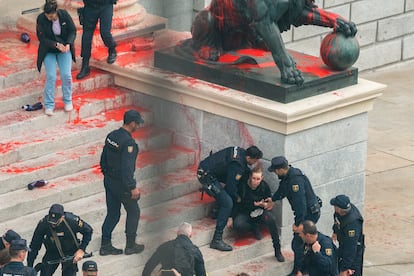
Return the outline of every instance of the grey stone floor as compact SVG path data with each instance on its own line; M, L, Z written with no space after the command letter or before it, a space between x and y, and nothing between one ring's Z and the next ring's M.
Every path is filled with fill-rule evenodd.
M365 260L364 276L385 275L414 275L414 134L414 62L409 62L373 72L363 73L361 77L389 85L383 95L376 100L373 110L369 112L368 147L366 170L365 229L367 246Z

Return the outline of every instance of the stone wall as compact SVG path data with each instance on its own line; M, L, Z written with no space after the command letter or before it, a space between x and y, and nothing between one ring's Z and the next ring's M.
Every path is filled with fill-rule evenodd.
M414 0L316 0L318 6L337 13L346 18L350 19L356 23L359 29L357 37L361 47L361 51L359 59L355 65L362 71L376 68L400 62L409 60L414 58ZM194 14L208 4L211 0L170 0L166 1L160 0L142 0L140 1L149 11L153 7L157 7L157 13L170 19L170 28L182 31L189 31L191 26L189 12ZM303 26L284 33L283 37L289 49L295 50L309 54L319 56L319 49L321 40L329 31L328 29L314 26Z

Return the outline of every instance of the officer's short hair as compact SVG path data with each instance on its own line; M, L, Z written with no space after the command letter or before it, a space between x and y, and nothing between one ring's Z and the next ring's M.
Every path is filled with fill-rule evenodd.
M254 146L250 146L250 147L246 149L246 155L253 159L261 159L263 157L263 153L262 152L258 147Z
M313 222L309 220L306 220L301 223L303 226L303 234L309 234L313 235L317 234L317 228L314 222Z
M184 222L179 226L177 233L177 235L184 235L189 237L191 235L192 231L192 225L190 223Z

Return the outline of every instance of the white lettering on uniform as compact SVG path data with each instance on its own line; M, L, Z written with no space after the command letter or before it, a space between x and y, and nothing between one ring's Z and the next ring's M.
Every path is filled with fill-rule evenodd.
M112 141L108 136L107 141L108 143L117 148L119 148L119 144L114 141Z
M237 158L238 152L238 147L234 147L233 152L233 157L234 159Z

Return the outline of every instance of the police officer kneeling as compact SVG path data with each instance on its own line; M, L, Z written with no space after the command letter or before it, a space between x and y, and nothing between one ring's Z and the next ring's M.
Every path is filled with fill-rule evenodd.
M233 203L236 203L238 198L238 187L242 177L248 177L250 170L248 165L254 165L258 160L262 158L263 154L255 145L245 149L236 146L234 147L228 147L217 152L209 156L200 162L197 174L199 182L203 185L203 190L215 198L219 206L215 231L212 242L210 244L210 248L216 249L222 251L231 251L232 247L224 242L222 238L223 232L233 208Z
M48 261L55 261L69 256L73 256L73 262L62 262L62 276L74 276L78 270L77 264L83 257L87 246L91 240L93 230L90 225L85 222L75 215L69 212L64 212L63 206L59 204L53 204L50 209L48 214L38 223L33 235L30 246L31 251L29 252L27 260L28 266L33 267L34 262L42 245L45 244L46 252L42 260L41 269L41 276L52 276L60 263L52 264L48 264ZM82 241L77 238L77 233L82 233Z
M0 269L0 275L22 276L33 276L37 275L37 274L34 268L24 266L23 262L26 258L26 255L29 249L27 246L27 243L25 239L16 239L12 241L9 249L11 258L10 262Z

